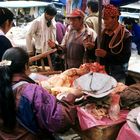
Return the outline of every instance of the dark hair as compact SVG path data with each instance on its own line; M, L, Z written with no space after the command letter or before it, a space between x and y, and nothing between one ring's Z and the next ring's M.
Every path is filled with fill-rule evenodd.
M0 7L0 26L2 26L5 22L6 20L13 21L14 17L14 15L10 10L6 8Z
M87 7L89 7L90 8L92 12L98 12L98 2L97 1L89 0L87 3Z
M51 16L55 16L57 14L57 10L55 6L53 4L49 4L45 7L44 12L45 13L46 13Z
M13 74L14 73L19 73L24 71L25 69L25 64L28 63L29 59L28 53L23 49L18 47L13 48L15 47L8 49L3 55L2 60L8 60L12 61L12 66L11 64L10 68Z
M55 17L55 21L58 22L58 21L63 23L63 21L65 18L65 16L63 14L59 13L57 13Z
M16 121L16 110L15 97L13 93L12 86L12 78L14 73L22 73L25 69L25 64L28 63L29 58L27 52L21 48L17 47L13 47L5 51L4 56L3 54L2 60L5 61L3 60L11 61L11 65L7 66L8 65L0 65L0 109L2 116L3 122L3 126L9 130L10 128L10 130L15 127Z

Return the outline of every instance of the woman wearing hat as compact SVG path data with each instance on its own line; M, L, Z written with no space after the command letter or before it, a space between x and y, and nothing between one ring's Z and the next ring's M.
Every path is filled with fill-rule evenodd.
M66 17L70 20L69 21L70 25L69 26L62 41L61 46L64 49L65 55L66 69L71 68L77 68L84 62L85 62L89 61L90 57L92 55L91 48L95 47L94 46L94 42L97 36L96 32L92 29L88 27L88 26L84 24L84 19L85 15L84 14L81 10L77 9L74 9L71 14ZM53 48L57 45L54 44L51 40L49 45ZM89 54L91 53L91 55ZM58 48L59 50L59 47Z
M8 48L12 47L12 45L10 41L9 40L5 35L10 29L12 27L13 21L14 16L12 12L6 8L0 7L0 61L1 59L3 54Z

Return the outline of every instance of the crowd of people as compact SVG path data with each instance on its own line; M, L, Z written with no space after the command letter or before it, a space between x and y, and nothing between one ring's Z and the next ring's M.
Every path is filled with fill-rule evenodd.
M98 34L98 11L97 7L98 3L91 0L86 4L89 10L88 18L83 11L79 9L75 9L65 17L61 13L57 14L57 9L51 4L47 5L41 17L39 17L33 21L26 35L26 44L27 50L17 47L12 47L12 45L5 35L11 28L14 17L13 13L6 8L0 7L0 49L1 47L0 56L0 108L0 139L5 140L8 138L15 140L41 140L45 139L49 140L58 139L55 134L58 132L64 131L76 124L78 120L76 107L74 104L75 99L81 97L83 94L79 88L72 93L69 93L68 96L59 101L52 95L27 76L26 71L29 61L29 57L46 52L47 51L56 48L58 51L51 55L53 65L55 68L56 54L62 56L58 59L62 59L64 66L59 68L65 70L71 68L77 68L84 63L95 62L98 60L101 65L104 65L107 73L112 76L119 82L125 83L125 79L127 75L128 68L128 64L131 54L132 34L126 29L127 28L118 22L120 13L117 7L110 4L104 6L102 11L103 25L101 45L99 49L97 44ZM46 57L45 60L45 65L49 65ZM63 24L65 19L67 19L67 25Z
M133 41L136 45L138 55L140 55L140 26L138 22L139 21L134 20L136 19L130 18L123 18L123 22L126 27L132 34L132 43Z
M103 10L102 15L104 22L104 29L102 33L102 37L101 46L99 49L98 46L93 47L96 48L94 55L100 58L100 63L103 65L105 65L105 68L108 74L114 77L118 82L122 82L125 83L126 74L128 69L128 64L131 54L131 48L132 36L130 32L121 24L118 21L120 13L118 9L112 5L106 5Z
M90 0L87 3L87 10L88 14L87 17L82 10L78 9L74 9L70 14L66 15L67 23L68 24L64 24L64 19L61 19L61 22L58 22L57 18L60 13L56 14L57 12L55 7L51 5L47 5L42 16L34 20L31 27L27 33L27 50L29 55L38 54L46 51L50 49L57 48L58 51L51 56L53 66L55 70L65 70L73 67L78 68L82 63L91 62L95 62L99 57L101 65L105 65L105 68L108 74L116 78L118 82L123 82L124 84L128 68L128 64L131 54L132 35L123 25L118 22L119 18L120 12L115 6L111 5L104 6L102 13L102 35L101 48L97 47L98 33L98 2ZM34 48L33 50L32 40L34 39L35 48L35 52L33 54ZM52 18L56 15L56 21ZM48 21L50 24L50 26L47 25ZM59 29L59 34L57 33Z

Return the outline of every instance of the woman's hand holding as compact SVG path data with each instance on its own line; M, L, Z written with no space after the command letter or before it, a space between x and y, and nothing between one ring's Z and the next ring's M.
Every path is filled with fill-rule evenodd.
M73 104L75 102L76 98L78 98L82 97L84 93L83 93L81 89L73 89L72 91L71 89L71 93L70 91L67 96L62 98L62 100L64 100L68 102Z
M77 98L79 98L83 96L83 93L81 89L73 89L70 94L72 94Z

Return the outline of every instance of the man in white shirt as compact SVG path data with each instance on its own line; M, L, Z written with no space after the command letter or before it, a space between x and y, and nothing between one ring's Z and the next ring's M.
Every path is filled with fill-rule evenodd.
M51 48L48 45L48 41L50 40L54 40L52 41L56 42L56 23L54 19L54 17L57 13L57 11L54 5L50 4L46 6L43 14L39 17L33 21L27 33L26 38L26 43L27 51L29 55L30 56L34 56L32 55L43 53L49 50Z

